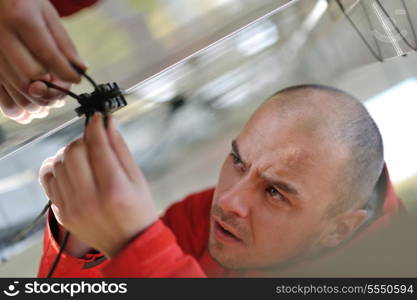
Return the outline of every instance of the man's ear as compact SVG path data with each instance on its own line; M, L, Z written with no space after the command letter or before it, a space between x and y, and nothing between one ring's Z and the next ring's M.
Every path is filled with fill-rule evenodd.
M352 236L356 231L364 222L368 214L366 210L362 209L354 209L356 210L349 211L334 218L322 237L320 243L322 247L327 248L335 247L345 240Z

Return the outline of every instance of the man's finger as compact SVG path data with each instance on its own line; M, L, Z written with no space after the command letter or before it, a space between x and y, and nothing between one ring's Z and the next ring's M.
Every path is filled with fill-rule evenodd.
M38 175L38 180L48 197L51 198L51 193L48 184L48 182L51 178L48 177L53 176L52 171L53 167L54 157L50 157L43 161L43 162L39 170Z
M62 147L58 150L54 156L54 160L56 161L61 160L59 161L63 161L63 155L66 148L66 146Z
M29 94L39 98L48 102L48 105L52 105L51 100L59 100L65 98L67 95L63 92L53 88L49 88L44 82L40 81L35 81L30 84L29 90ZM52 74L48 74L48 79L43 79L63 88L64 89L71 90L72 83L62 81Z
M74 191L74 189L69 178L69 176L66 170L63 165L63 162L60 160L54 162L53 169L53 174L56 179L58 186L62 196L63 200L68 199L73 195Z
M42 184L44 184L44 182L42 181L44 177L47 173L52 173L53 163L55 159L55 157L50 157L46 159L45 159L42 164L39 170L38 175L39 182Z
M42 19L35 23L23 25L18 28L18 32L25 45L35 56L43 66L47 67L47 70L55 74L64 81L77 83L81 80L79 74L73 69L68 60L61 52L57 46L47 26ZM30 78L33 80L37 78Z
M38 180L40 184L44 187L46 186L46 183L45 179L47 174L52 174L55 161L62 159L61 155L65 148L61 148L55 155L44 160L42 163L38 173Z
M62 194L59 188L56 178L53 176L47 176L45 183L50 194L50 198L49 199L52 203L58 207L60 212L62 212L65 206L65 203L62 197Z
M94 193L96 185L91 167L88 158L87 148L82 138L77 140L71 143L66 149L64 155L64 166L74 189L74 194L89 194Z
M9 118L14 119L14 118L18 118L24 114L24 110L12 99L6 90L3 85L0 85L0 109L3 114Z
M50 95L49 94L49 89L43 81L47 81L51 82L53 77L50 73L47 73L39 78L35 81L32 81L29 85L28 89L28 93L29 97L30 97L36 101L42 103L39 105L47 106L53 104L53 99L49 99ZM63 94L63 93L59 91L55 91L58 93Z
M16 118L12 118L14 121L20 124L24 124L23 125L31 123L31 122L33 119L33 115L25 110L24 109L23 114Z
M8 91L4 85L0 85L0 106L1 110L8 118L13 120L21 124L29 124L33 119L33 115L27 111L22 107L18 104L16 102L10 95Z
M8 84L13 86L14 88L18 90L24 91L26 90L29 83L29 81L16 73L14 69L10 64L10 62L5 58L0 49L0 73L1 81L4 83L8 83Z
M114 119L111 114L108 118L108 128L107 128L109 136L109 140L113 150L120 164L123 168L126 174L127 174L131 181L137 182L139 180L140 176L139 170L133 157L129 150L129 149L123 138L116 128Z
M1 54L0 56L0 79L4 84L9 86L18 91L22 94L30 101L37 105L41 106L45 106L50 104L49 100L39 98L31 97L28 92L24 92L29 89L26 87L31 84L27 82L25 84L25 80L22 76L18 76L13 68L10 67L9 64ZM42 79L50 78L50 76L41 76Z
M58 90L51 88L48 87L44 82L40 81L33 81L29 86L28 92L30 96L34 97L34 99L38 99L44 102L43 106L44 105L53 105L55 100L58 100L63 98L67 95L66 94ZM70 89L71 85L72 84L65 83L61 83L63 84L58 83L59 86L65 89Z
M62 100L58 100L54 102L51 106L53 108L59 108L65 106L66 102L66 100L64 99L60 99Z
M89 160L93 170L94 176L99 187L101 188L105 188L113 184L118 180L124 180L126 176L123 171L113 151L109 141L107 133L104 127L102 115L96 113L91 120L85 131L85 137L88 153Z
M54 39L59 48L69 61L75 64L82 69L86 71L87 67L86 64L83 62L78 53L75 46L67 32L60 21L59 16L56 11L56 10L49 6L45 7L45 16L46 24Z
M5 88L7 92L14 101L25 110L32 113L37 113L41 111L41 107L37 104L32 102L24 95L19 91L14 88L13 86L6 84L5 83Z
M41 106L41 110L39 112L35 113L32 114L32 118L35 119L40 119L45 117L49 114L50 108L46 106Z
M42 180L40 177L39 180L43 189L45 193L49 200L50 199L53 197L53 196L51 192L50 184L50 180L51 180L53 176L52 171L50 172L46 172L46 173L42 175Z
M56 100L65 98L68 95L62 92L52 88L48 88L48 96L47 94L48 99L50 98ZM52 83L61 87L67 90L71 90L72 86L72 83L68 82L62 81L52 74L51 75L51 81Z
M21 80L28 84L32 80L36 79L46 73L45 69L36 59L32 54L22 43L17 36L13 34L9 31L2 30L0 33L2 34L2 38L0 43L2 55L10 62L10 66L14 69L15 73L22 78ZM27 93L27 89L22 91Z

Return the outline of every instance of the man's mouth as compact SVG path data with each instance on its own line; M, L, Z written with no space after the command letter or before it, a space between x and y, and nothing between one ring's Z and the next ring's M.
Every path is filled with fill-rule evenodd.
M228 242L243 242L235 232L233 228L222 222L215 219L214 220L214 234L217 239Z

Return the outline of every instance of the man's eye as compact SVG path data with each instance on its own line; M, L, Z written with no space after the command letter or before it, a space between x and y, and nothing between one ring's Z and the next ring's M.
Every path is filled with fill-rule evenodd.
M240 158L235 154L233 153L229 154L231 155L233 163L233 164L237 165L235 164L240 164L241 162Z
M266 191L272 198L279 200L286 201L286 200L282 194L275 188L273 187L268 187Z

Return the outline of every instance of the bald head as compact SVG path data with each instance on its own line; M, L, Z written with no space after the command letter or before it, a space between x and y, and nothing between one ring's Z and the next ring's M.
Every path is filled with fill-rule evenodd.
M224 161L213 197L212 205L209 244L209 252L214 259L226 267L236 269L259 268L277 266L283 263L290 263L315 254L324 249L333 248L351 237L366 220L367 214L362 208L369 197L381 172L383 164L382 141L377 127L361 103L344 92L329 87L309 85L294 87L280 91L265 102L252 116L232 143L231 151Z
M276 106L277 117L297 120L299 129L311 136L317 137L317 141L323 142L335 151L339 152L342 159L338 174L334 181L335 201L330 204L328 210L329 215L338 213L355 206L360 207L364 205L369 197L382 171L384 161L382 140L379 130L364 106L356 99L343 91L330 87L318 85L303 85L287 88L276 93L262 106L265 107Z

